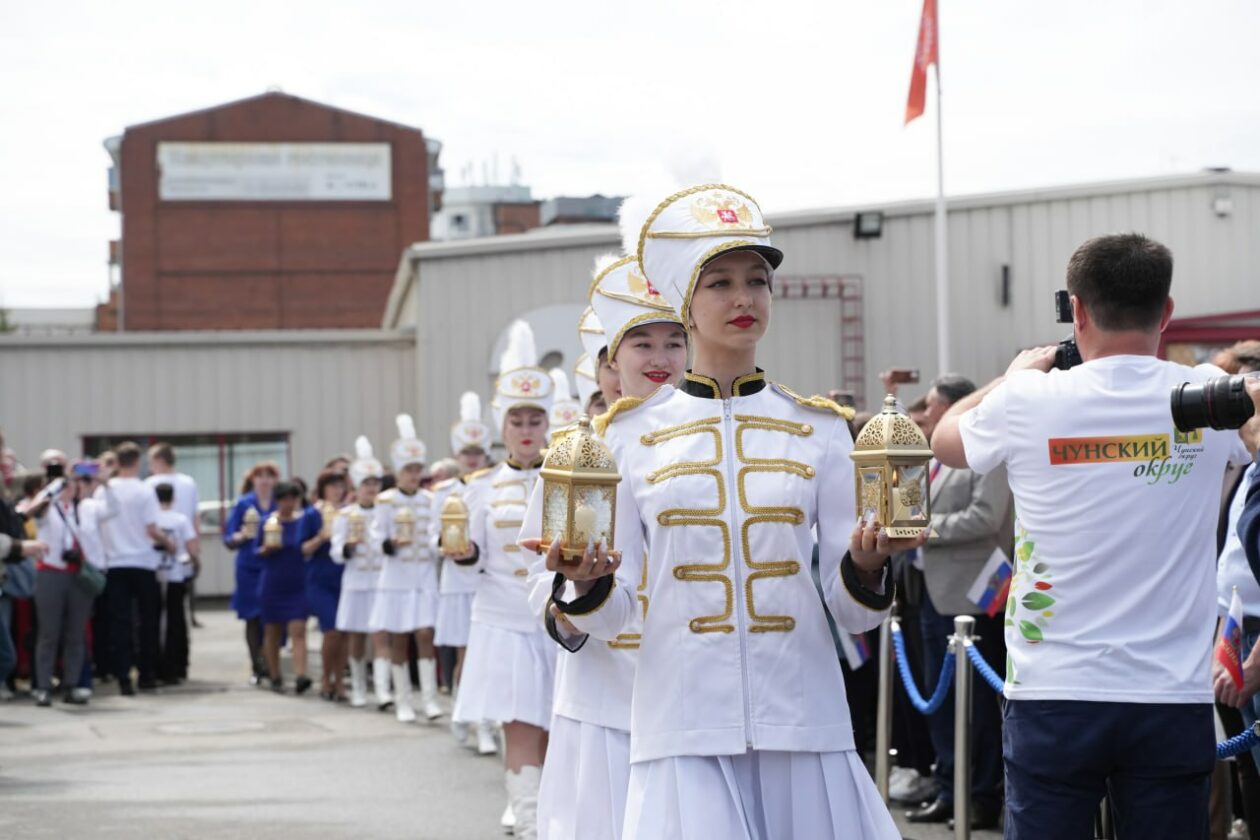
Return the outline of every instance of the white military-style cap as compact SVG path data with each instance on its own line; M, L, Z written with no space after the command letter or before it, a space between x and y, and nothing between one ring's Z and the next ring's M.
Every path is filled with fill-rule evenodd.
M407 414L400 414L395 417L399 436L391 446L390 455L395 473L409 464L427 464L427 448L423 442L417 438L413 417Z
M568 378L564 371L559 368L553 368L550 373L554 388L554 398L550 412L550 427L553 432L559 429L576 423L583 412L583 404L574 399L570 390Z
M501 431L509 411L518 408L536 408L549 415L554 395L554 385L547 371L537 366L537 352L533 332L527 322L517 319L509 328L507 345L500 359L500 372L496 381L492 406L496 427Z
M599 390L596 364L588 354L584 353L578 359L574 369L574 380L581 405L585 408L593 394Z
M606 346L606 338L603 326L592 307L588 306L583 312L579 319L578 326L579 339L587 356L593 361L597 363L600 351Z
M358 485L368 478L382 478L384 474L384 468L380 461L374 457L372 445L366 436L361 435L355 439L355 459L350 465L349 474L354 485Z
M719 184L707 184L680 191L663 200L647 218L640 230L636 254L645 276L679 313L684 324L690 323L689 309L696 282L703 267L714 258L733 251L745 250L759 253L773 269L778 269L784 254L770 243L771 229L765 222L758 204L751 196L733 187Z
M608 262L599 262L589 292L591 305L604 328L610 360L615 358L620 341L629 330L639 326L655 323L673 323L685 326L674 306L645 276L636 257L626 257Z
M476 392L468 391L460 396L460 419L452 426L450 436L451 452L457 455L466 449L475 448L485 451L489 450L491 433L489 428L482 419L482 409L480 397Z

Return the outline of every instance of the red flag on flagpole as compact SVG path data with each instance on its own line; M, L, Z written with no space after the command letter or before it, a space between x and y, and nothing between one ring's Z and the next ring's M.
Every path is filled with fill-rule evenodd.
M924 0L923 8L914 61L906 110L905 125L924 113L927 81L927 67L938 64L938 39L939 35L937 21L936 0Z

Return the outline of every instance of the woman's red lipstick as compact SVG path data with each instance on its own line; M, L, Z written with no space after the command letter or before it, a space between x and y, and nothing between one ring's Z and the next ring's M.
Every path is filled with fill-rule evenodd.
M742 329L747 329L756 323L756 318L750 315L743 315L729 321L728 323Z
M643 375L651 381L658 384L664 384L670 377L669 373L664 371L646 371Z

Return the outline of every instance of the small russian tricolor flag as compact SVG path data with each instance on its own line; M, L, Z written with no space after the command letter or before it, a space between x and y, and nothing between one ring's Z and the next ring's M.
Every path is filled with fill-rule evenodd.
M845 659L851 670L856 670L861 667L871 659L872 653L871 646L865 634L850 634L841 630L838 634L840 643Z
M1009 592L1012 575L1012 566L1004 553L999 548L995 550L975 580L968 593L968 598L989 616L994 616L1005 607Z
M1242 658L1242 645L1243 610L1236 587L1233 592L1229 610L1225 617L1215 651L1215 657L1229 674L1234 684L1240 691L1243 687Z

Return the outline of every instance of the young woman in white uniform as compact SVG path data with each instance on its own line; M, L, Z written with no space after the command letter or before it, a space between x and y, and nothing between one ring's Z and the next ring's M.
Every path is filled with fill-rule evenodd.
M466 482L487 468L488 456L486 452L491 430L482 420L481 399L471 390L460 397L460 419L452 427L450 435L451 451L460 464L464 476L446 480L434 486L433 512L431 518L430 545L435 552L440 549L441 521L440 514L447 499L452 493L467 494ZM441 565L440 588L435 643L439 647L455 648L455 664L451 682L453 694L457 699L471 622L471 609L480 574L475 565L460 565L444 557ZM468 734L468 724L452 720L452 731L459 743L464 743Z
M334 561L345 564L335 623L338 630L349 635L349 662L351 674L351 705L356 708L366 706L367 644L368 634L372 632L370 620L384 557L380 538L371 526L384 470L380 462L373 457L372 448L366 437L361 436L355 441L356 459L350 464L349 475L354 487L354 502L339 511L332 528L331 555ZM392 701L388 693L389 677L388 640L377 634L372 638L376 656L373 666L378 706L384 710Z
M620 559L599 549L565 574L573 581L555 590L555 602L577 628L597 638L614 639L642 612L637 590L647 545L646 613L632 704L631 770L624 835L629 840L895 838L900 836L856 752L841 671L825 615L829 610L842 630L860 633L879 624L892 602L887 556L922 540L890 541L876 523L856 527L850 435L844 410L822 398L804 398L768 380L755 364L756 347L770 321L772 272L782 261L754 200L729 186L705 186L677 193L660 204L642 227L638 251L647 281L675 305L690 331L695 360L680 389L660 388L649 399L625 398L608 414L605 435L623 477L619 490L616 535ZM825 599L819 599L809 573L816 526ZM546 562L558 570L558 551Z
M551 718L556 648L529 607L528 568L533 556L522 552L517 542L530 494L541 467L540 453L546 439L553 384L547 372L537 367L532 330L520 321L512 323L492 406L508 452L507 461L470 483L470 536L474 546L471 554L452 558L456 563L474 558L483 573L473 603L470 636L454 719L472 724L488 719L502 722L504 731L507 791L516 822L516 836L530 840L536 836L537 793Z
M417 437L411 415L401 414L395 418L400 437L391 446L391 458L398 484L379 495L373 525L385 556L370 621L373 631L388 633L390 641L390 655L395 713L398 721L408 723L415 721L409 669L409 647L413 635L417 644L421 712L430 722L443 714L437 699L437 679L434 637L438 600L438 577L437 556L430 544L433 493L420 487L428 450Z
M539 796L539 840L617 840L621 837L630 767L630 703L641 628L641 617L632 617L624 632L612 641L589 639L568 626L562 617L550 616L548 630L564 649L558 658L555 711L548 754ZM644 399L662 385L677 385L687 366L687 341L685 329L675 309L645 281L635 259L630 258L600 260L590 291L591 303L609 338L606 346L596 351L597 357L607 358L619 375L621 394ZM521 540L527 550L537 550L541 533L542 482L535 487ZM554 575L544 570L530 579L536 614L543 615L553 587ZM616 401L616 392L606 396Z

